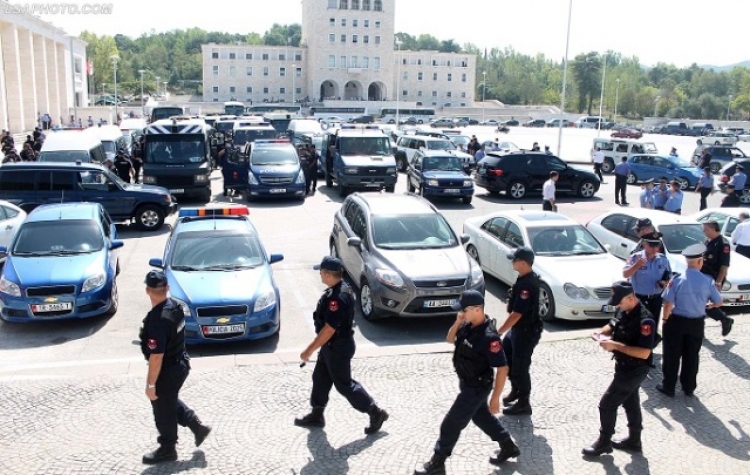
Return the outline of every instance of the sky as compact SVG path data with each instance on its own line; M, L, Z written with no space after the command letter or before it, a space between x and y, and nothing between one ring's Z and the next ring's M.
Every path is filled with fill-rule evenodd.
M637 56L643 65L651 66L663 61L683 68L692 64L723 66L750 60L746 37L747 21L750 16L750 0L714 0L710 3L684 0L571 0L572 4L569 57L588 51L616 51L627 57ZM472 43L483 49L512 47L517 52L532 55L540 53L557 60L564 58L569 0L396 0L395 31L416 35L428 33L441 40L453 39L460 44ZM112 5L111 14L89 15L67 13L42 15L43 19L75 35L86 29L100 35L123 34L134 38L146 33L198 27L205 30L233 33L265 32L274 24L301 23L301 0L212 0L204 3L197 0L104 0L99 3ZM66 4L93 4L99 0L65 0Z

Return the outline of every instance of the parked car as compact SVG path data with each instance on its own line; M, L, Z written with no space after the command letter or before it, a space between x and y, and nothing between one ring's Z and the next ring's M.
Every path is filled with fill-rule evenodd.
M635 129L629 128L624 128L616 131L611 134L611 137L616 138L621 138L638 139L642 138L643 134L639 131Z
M445 118L441 119L437 119L429 124L431 127L436 128L443 127L451 129L455 127L456 127L456 125L454 121L450 119Z
M507 141L497 141L497 150L494 149L496 141L492 140L486 140L482 142L482 146L485 148L485 152L496 151L508 152L513 151L517 151L521 149L513 142Z
M734 146L718 145L699 145L694 152L691 163L697 166L699 163L703 151L707 149L711 156L709 164L712 173L716 174L720 172L723 166L735 160L739 160L747 158L746 154L740 149Z
M545 127L546 123L547 122L543 119L533 119L528 121L522 126L527 127L533 127L531 128L538 127Z
M741 164L747 174L750 169L750 158L746 159L738 160L729 163L722 168L720 172L720 177L718 181L718 186L721 191L725 190L727 183L731 182L731 178L735 173L737 164ZM750 205L750 183L746 183L745 187L740 197L740 202L744 205Z
M466 247L467 251L480 265L485 272L512 286L518 276L506 255L516 247L527 246L535 251L534 270L540 277L540 317L548 321L557 318L569 320L583 320L591 318L612 318L604 309L611 294L610 288L613 282L622 279L623 262L610 254L581 224L561 214L548 212L507 210L467 219L464 224L464 232L471 238Z
M740 222L739 215L744 212L748 211L744 208L708 208L690 216L690 218L702 223L709 220L714 220L718 223L721 233L729 242L733 250L734 250L736 246L731 240L731 235L732 233Z
M494 194L505 192L507 196L513 199L520 199L531 193L537 193L541 192L544 182L549 179L549 173L556 170L559 174L559 178L556 184L557 193L571 192L585 198L592 198L601 185L597 176L590 171L571 167L558 157L541 152L532 152L524 150L507 152L490 152L478 163L475 178L475 186L487 189L489 193Z
M707 135L700 137L697 141L698 145L708 144L721 145L732 145L738 143L738 137L734 134L730 132L720 131L710 131Z
M407 188L409 192L417 191L422 197L435 196L450 198L460 198L464 204L470 204L473 197L474 190L472 178L466 174L463 164L459 158L445 151L437 151L419 150L414 155L409 164L407 180Z
M512 126L518 126L520 125L519 121L515 119L513 119L505 121L501 124L509 127Z
M695 188L700 178L703 174L702 170L695 167L685 159L679 157L655 155L631 155L628 161L631 171L627 178L628 184L637 184L637 182L652 179L657 183L662 175L670 180L677 180L680 184L681 189Z
M434 206L423 198L413 195L371 194L354 193L346 198L335 216L329 243L330 254L340 258L351 281L358 290L358 300L363 317L368 321L390 316L413 317L442 316L456 316L452 307L463 291L471 289L484 293L484 277L480 266L467 254L462 246L469 238L465 235L458 237L445 219Z
M592 219L585 227L614 255L626 260L640 240L633 229L638 219L650 219L658 232L662 233L663 247L673 272L684 273L687 266L681 252L690 245L706 242L702 224L692 218L662 211L637 208L633 209L615 208ZM730 258L731 262L726 280L721 290L724 306L743 306L750 305L750 261L732 250Z
M497 120L493 119L489 119L482 121L479 125L487 126L491 126L496 127L500 125L500 124Z
M546 127L553 128L559 128L561 125L561 121L562 123L562 127L569 127L571 122L567 119L552 119L548 121L547 120Z
M11 242L21 224L25 221L27 214L23 209L9 202L0 200L0 246L10 247ZM6 254L0 254L0 262L4 262L7 256Z

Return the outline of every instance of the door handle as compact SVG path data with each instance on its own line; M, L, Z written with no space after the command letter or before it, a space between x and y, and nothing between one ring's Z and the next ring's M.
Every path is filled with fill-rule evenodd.
M7 225L5 229L8 230L9 230L13 229L13 225Z
M627 248L627 244L623 243L621 243L620 246L624 248Z

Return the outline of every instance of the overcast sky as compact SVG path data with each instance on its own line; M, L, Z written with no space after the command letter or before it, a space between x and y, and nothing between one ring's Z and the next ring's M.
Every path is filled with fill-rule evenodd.
M645 66L665 62L684 67L694 63L722 66L750 60L747 35L750 6L749 0L715 0L708 2L681 0L573 0L570 46L570 57L582 52L613 50L627 56L637 56ZM568 9L567 0L396 0L396 30L415 35L428 33L440 39L453 39L460 44L471 42L482 48L511 47L524 54L542 54L559 60L564 56ZM113 6L111 15L47 15L42 18L74 35L86 29L97 34L123 34L134 38L151 31L159 32L192 27L233 33L264 32L274 23L301 23L301 0L109 0L103 0ZM65 0L66 3L91 4L97 0Z

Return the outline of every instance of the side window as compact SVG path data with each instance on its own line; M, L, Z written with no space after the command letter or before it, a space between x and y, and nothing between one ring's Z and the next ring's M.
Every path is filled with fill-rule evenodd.
M526 167L529 171L530 174L540 175L544 175L548 174L547 166L541 156L534 155L530 155L526 157Z
M633 144L631 149L631 153L644 153L644 150L642 145L638 144Z
M616 152L619 153L627 153L628 151L628 145L626 144L618 144L617 147Z
M547 156L546 164L550 171L556 171L561 172L567 169L567 165L563 161L556 157L552 156Z
M498 217L490 220L486 222L481 226L483 230L497 239L500 240L505 231L508 222L506 218Z
M76 179L77 183L76 184L79 189L93 191L108 191L110 181L104 173L94 170L78 171Z
M35 174L34 170L15 170L13 171L7 171L0 173L0 191L33 191L35 188L34 182Z
M102 145L100 144L93 148L90 152L90 153L92 161L99 163L103 163L106 158L106 154Z
M100 217L103 227L104 234L110 239L112 238L111 233L111 227L112 223L106 210L102 209L101 212Z
M67 171L53 171L50 173L51 177L51 190L56 191L72 191L76 188L74 188L73 178L75 174Z
M350 201L345 211L345 217L348 224L350 228L353 228L353 223L356 215L358 211L358 206L352 201Z
M731 155L733 159L742 158L746 157L745 156L743 152L741 150L737 149L732 149L731 151Z
M413 155L412 160L412 166L416 167L421 165L422 163L422 158L421 154L417 153Z
M732 233L740 222L739 220L733 217L729 217L725 233L725 236L730 237Z
M365 243L367 234L366 226L366 222L364 213L359 209L354 218L352 225L352 230L356 236L360 238L364 244Z
M604 228L621 236L626 236L627 232L628 224L630 222L631 218L628 216L620 214L614 214L607 217L602 220L601 224Z
M12 217L7 215L7 211L11 211L10 209L3 206L0 206L0 221L8 219Z
M424 140L417 140L416 146L415 148L417 149L426 148L426 145Z
M603 151L613 151L614 147L614 144L611 142L605 142L607 143L602 143L600 146L600 150Z
M507 231L504 241L508 246L514 248L519 247L524 245L523 240L519 226L516 223L510 222Z
M18 211L12 208L5 207L1 207L3 211L2 211L5 217L5 218L2 219L11 219L16 217L19 213Z

